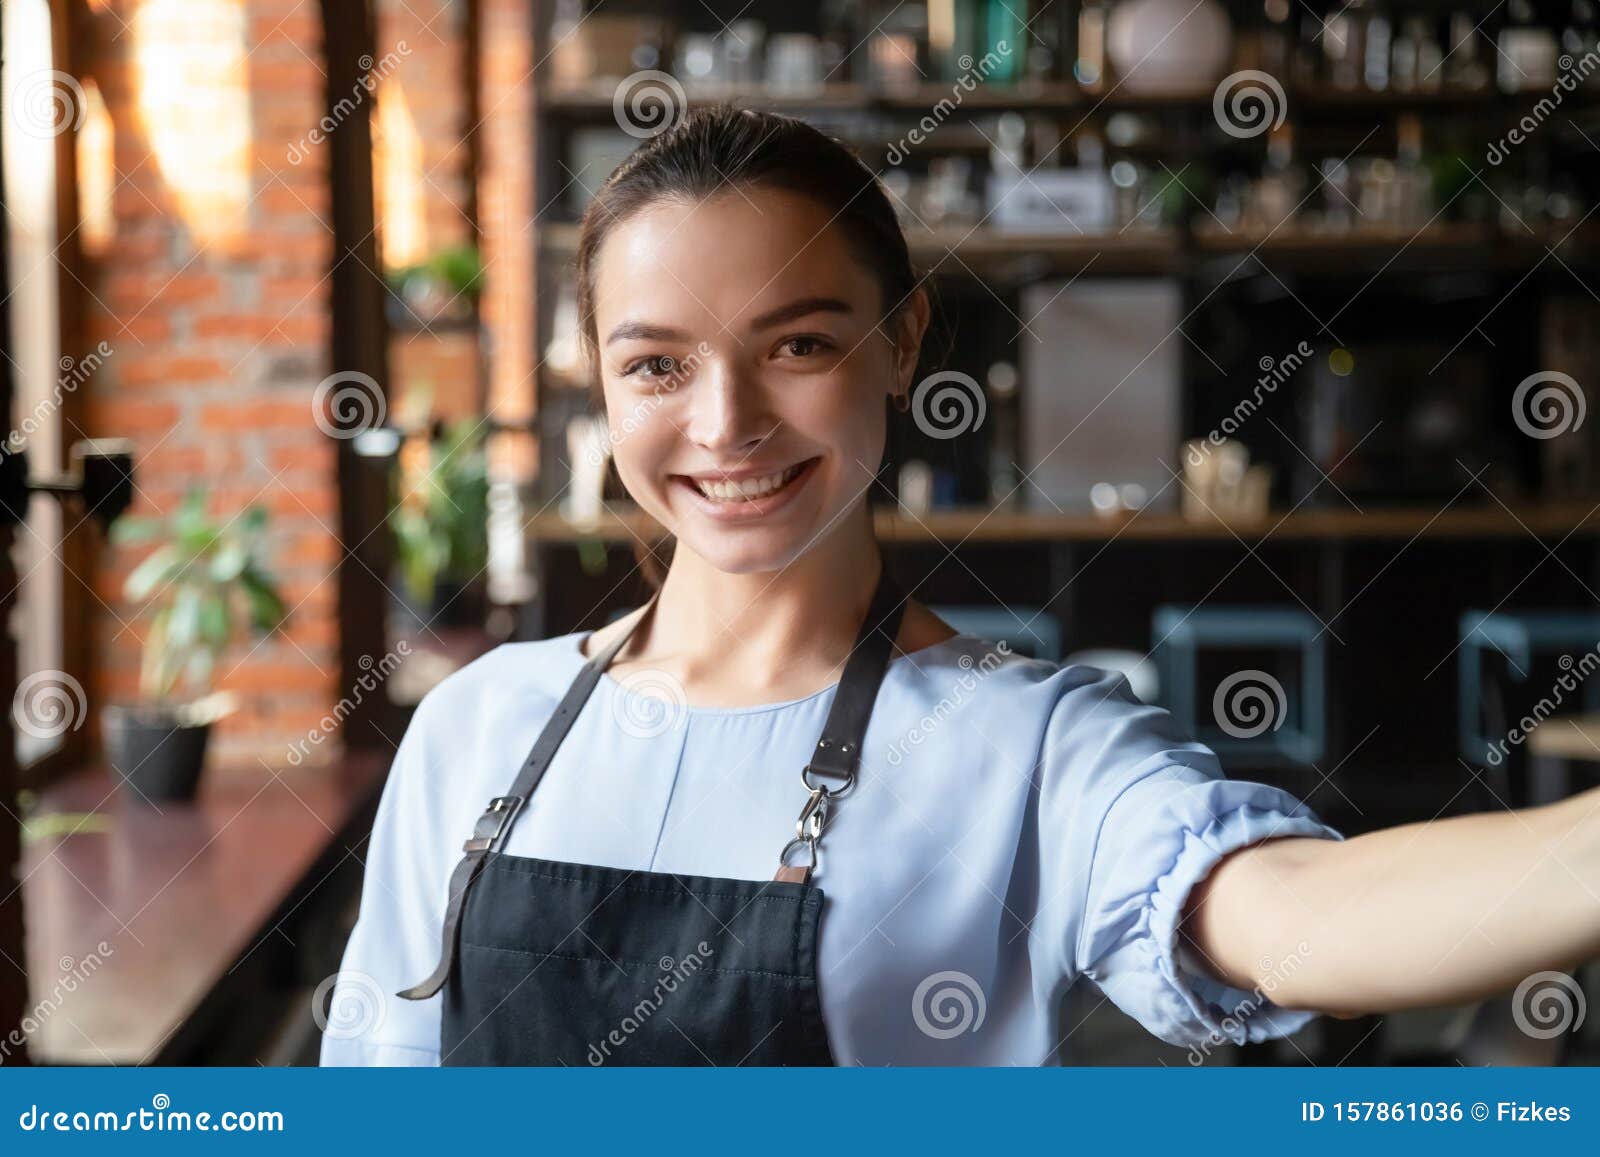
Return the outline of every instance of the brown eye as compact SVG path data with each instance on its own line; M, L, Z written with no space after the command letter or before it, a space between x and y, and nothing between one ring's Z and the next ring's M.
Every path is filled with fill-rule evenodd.
M664 377L670 375L677 367L676 360L668 354L640 359L628 365L623 371L622 377L641 375L647 377Z
M803 357L815 352L821 348L821 343L817 338L806 336L788 339L784 344L785 352L794 357Z

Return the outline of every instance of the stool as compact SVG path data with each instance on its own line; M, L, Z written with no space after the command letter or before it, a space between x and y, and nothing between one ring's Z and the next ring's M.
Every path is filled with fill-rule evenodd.
M1059 662L1062 654L1062 626L1058 618L1036 607L1009 605L996 608L940 605L928 608L959 632L995 642L1004 642L1012 652L1033 658Z
M1237 605L1215 607L1157 606L1151 620L1164 705L1190 734L1221 756L1239 756L1272 763L1314 763L1326 750L1326 658L1322 625L1308 612L1290 607ZM1235 686L1251 705L1258 694L1270 700L1257 726L1252 714L1233 727L1202 725L1197 685L1200 650L1207 649L1271 649L1294 653L1298 657L1297 710L1289 693L1269 671L1240 671L1218 686L1211 715L1219 724L1228 693Z

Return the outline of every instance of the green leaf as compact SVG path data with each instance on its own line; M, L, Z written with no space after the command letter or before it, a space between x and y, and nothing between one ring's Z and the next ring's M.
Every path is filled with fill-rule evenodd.
M160 547L139 564L128 576L124 583L123 594L131 601L140 602L151 596L157 589L168 584L182 571L186 560L171 544Z
M109 541L117 545L128 545L146 542L164 532L167 524L162 519L143 516L128 516L124 515L113 522L109 534Z
M287 609L272 579L252 568L248 568L241 574L239 582L248 599L252 624L257 630L272 631L281 625L287 617Z
M195 645L199 637L203 596L195 586L183 586L176 589L173 600L171 618L168 625L168 645L176 651L184 651Z
M239 577L250 559L250 552L244 540L234 538L223 542L212 555L209 570L210 577L214 582L226 584Z

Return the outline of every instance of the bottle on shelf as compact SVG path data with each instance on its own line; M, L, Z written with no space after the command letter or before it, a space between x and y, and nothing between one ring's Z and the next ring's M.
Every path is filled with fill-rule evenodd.
M1562 33L1562 50L1576 60L1600 50L1600 21L1594 0L1572 0L1568 22Z
M1105 85L1107 5L1101 0L1083 0L1077 24L1077 49L1074 76L1080 87L1091 93L1100 92Z
M1365 43L1364 34L1368 13L1360 0L1352 0L1328 18L1324 26L1322 39L1328 82L1335 88L1349 90L1359 89L1363 80L1365 55Z
M1488 87L1490 72L1482 61L1479 51L1478 21L1472 11L1457 11L1451 14L1449 25L1449 49L1445 59L1445 81L1450 87L1467 91L1478 91Z
M1497 77L1500 90L1510 93L1544 88L1555 83L1559 49L1554 32L1538 23L1532 0L1507 0L1506 20L1498 36Z
M1390 58L1393 29L1389 16L1380 6L1370 12L1364 26L1363 48L1364 52L1363 78L1367 88L1376 91L1386 91L1390 86Z

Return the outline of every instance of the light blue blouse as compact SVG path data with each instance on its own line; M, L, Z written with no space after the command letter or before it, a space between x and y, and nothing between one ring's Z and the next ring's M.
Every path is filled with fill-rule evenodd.
M1225 853L1271 836L1341 837L1292 796L1269 786L1223 778L1214 753L1179 734L1167 711L1138 702L1121 674L1024 658L964 634L890 662L867 731L858 781L830 815L815 880L826 896L818 948L819 987L829 1042L840 1064L1047 1064L1061 1061L1060 997L1081 974L1161 1040L1190 1047L1263 1040L1297 1031L1315 1014L1276 1007L1267 995L1224 986L1191 967L1175 940L1185 895ZM836 685L799 700L738 709L667 705L646 673L604 674L504 846L510 854L659 872L769 880L807 794L799 776L821 731ZM437 1065L442 996L415 1003L392 995L429 974L437 960L447 879L475 820L491 798L504 792L584 660L581 633L500 647L445 679L424 698L399 747L372 830L360 911L335 988L320 1059L332 1065Z

